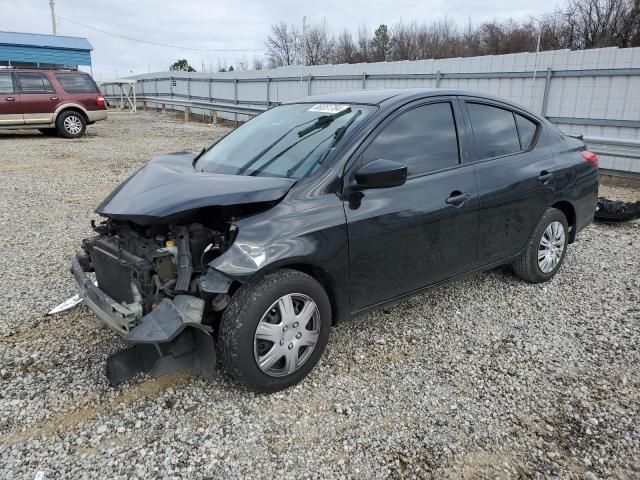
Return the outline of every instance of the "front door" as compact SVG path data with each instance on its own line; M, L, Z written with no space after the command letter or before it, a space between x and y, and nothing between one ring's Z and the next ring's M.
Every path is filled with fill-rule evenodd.
M3 125L20 125L24 123L21 106L20 95L16 90L13 74L10 72L0 72L0 127Z
M30 73L24 72L15 74L21 94L21 100L24 119L24 124L49 124L53 122L53 116L56 109L60 102L60 99L56 93L51 83L43 73Z
M406 106L394 114L378 129L373 138L357 156L358 160L345 179L349 181L355 169L371 161L383 158L400 162L408 167L408 180L403 186L360 191L345 196L345 209L348 227L350 272L350 297L352 310L357 311L438 282L471 269L475 266L478 222L478 190L474 165L461 163L460 143L456 125L461 125L459 108L455 99L444 99Z

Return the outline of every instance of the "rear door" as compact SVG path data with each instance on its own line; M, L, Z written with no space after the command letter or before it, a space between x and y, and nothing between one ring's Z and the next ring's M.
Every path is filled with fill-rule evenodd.
M344 198L349 240L350 284L351 309L356 311L441 281L473 268L476 261L476 248L478 221L478 191L474 165L461 163L464 135L458 135L458 128L462 122L458 103L454 98L444 98L425 100L405 106L388 117L374 132L356 155L357 160L345 177L350 182L356 169L369 162L381 158L400 162L408 166L408 180L404 185L390 188L371 189L355 192Z
M48 124L53 122L53 114L60 103L60 99L51 83L45 74L38 72L20 72L15 74L17 82L21 95L22 110L25 124Z
M20 95L17 90L12 72L0 72L0 126L5 125L20 125L24 123L21 106Z
M516 255L523 250L541 216L551 204L554 196L556 167L553 155L544 138L542 128L536 119L503 104L482 99L466 99L464 103L475 146L474 160L477 172L480 200L478 258L481 265L487 265Z

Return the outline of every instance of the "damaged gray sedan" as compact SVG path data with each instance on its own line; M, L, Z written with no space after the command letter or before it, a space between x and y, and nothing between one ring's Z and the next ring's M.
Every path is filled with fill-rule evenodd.
M93 227L95 235L82 242L83 253L72 260L72 271L81 297L105 324L124 338L131 346L110 356L106 375L114 386L144 372L156 375L185 368L211 379L219 359L229 375L253 390L272 392L291 386L311 372L326 346L331 326L354 315L474 272L512 263L518 277L533 283L550 280L561 267L568 246L593 218L597 194L597 159L580 140L563 135L544 118L501 99L456 91L412 89L353 92L319 97L272 108L238 128L200 154L178 153L157 156L118 187L96 210L104 219Z

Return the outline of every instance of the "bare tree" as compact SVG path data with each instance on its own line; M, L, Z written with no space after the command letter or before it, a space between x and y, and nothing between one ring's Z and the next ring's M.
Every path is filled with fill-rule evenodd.
M372 40L370 36L369 31L366 25L361 25L363 26L359 27L358 36L357 46L358 50L356 56L358 62L371 62L372 58L370 45Z
M252 61L252 69L255 70L262 70L264 67L264 59L261 57L255 56Z
M569 48L599 48L613 46L626 47L630 46L633 35L638 23L638 2L633 0L569 0L568 5L563 13L567 24L574 28L577 33L575 37L576 43Z
M298 30L293 26L288 26L285 22L281 22L271 26L271 33L268 37L266 44L267 50L267 56L270 68L287 65L299 64L299 46L300 36Z
M302 42L303 50L303 54L306 64L311 65L318 65L330 63L332 59L335 43L334 37L329 34L326 19L325 17L322 22L309 26L305 34Z
M335 63L354 63L357 59L357 47L353 40L351 33L345 29L338 37L335 46L335 55L334 53Z

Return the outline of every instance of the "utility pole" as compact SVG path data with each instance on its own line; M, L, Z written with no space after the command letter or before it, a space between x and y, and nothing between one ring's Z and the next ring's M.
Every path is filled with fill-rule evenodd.
M56 27L55 10L55 1L53 0L49 0L50 9L51 13L52 29L53 35L57 35Z
M303 32L302 45L302 63L303 65L307 65L307 51L306 47L307 29L307 23L306 21L307 17L303 15L303 23L302 28Z

